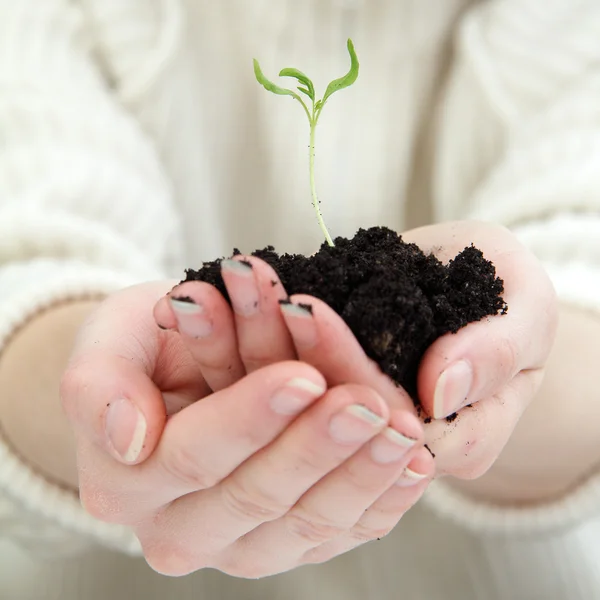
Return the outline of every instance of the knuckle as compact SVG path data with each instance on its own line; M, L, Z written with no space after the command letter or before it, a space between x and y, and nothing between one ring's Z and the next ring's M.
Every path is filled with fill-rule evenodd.
M349 533L351 538L356 541L362 543L385 537L392 531L408 508L394 503L394 506L367 509L361 519L351 528ZM406 502L401 503L406 505Z
M263 425L259 426L248 426L247 423L240 421L235 428L235 432L234 433L237 444L241 447L252 449L252 452L256 452L264 447L269 441L269 435L276 433L276 430L270 430Z
M384 481L383 476L368 470L363 463L359 465L357 461L347 460L340 468L346 480L358 493L363 495L369 493L373 493L381 488L382 481Z
M305 543L307 542L311 545L316 545L324 543L342 534L348 530L344 527L326 521L320 518L314 518L314 516L305 514L298 511L295 511L288 514L286 518L286 525L289 532L296 538Z
M332 468L336 468L343 460L343 454L344 450L341 447L334 450L329 449L327 452L323 447L323 444L317 442L296 448L290 451L289 464L293 466L296 471L307 475L311 475L319 479L328 473ZM341 454L335 455L336 450Z
M270 327L267 331L262 325L256 325L262 329L257 330L256 334L248 332L248 335L242 336L239 342L239 351L240 357L248 372L252 372L270 365L281 364L281 356L287 353L285 344L279 338L279 332L272 331ZM266 344L265 340L272 340Z
M340 554L340 551L336 548L332 548L330 543L313 547L307 550L302 557L301 562L302 565L314 565L328 562Z
M350 531L350 537L359 544L363 544L367 542L384 538L392 531L393 527L385 527L373 528L359 523Z
M215 474L209 472L202 468L197 456L192 449L185 444L181 443L172 448L165 456L162 461L163 468L169 476L174 478L177 481L196 490L202 490L210 488L217 484L219 480Z
M252 370L256 370L266 365L276 362L276 359L268 345L262 343L259 345L253 345L247 344L243 347L240 348L240 356L244 364Z
M267 522L272 521L280 517L288 511L290 507L283 504L270 493L263 490L250 489L247 485L239 481L223 487L222 499L229 512L235 517L244 521L248 521Z
M197 570L210 566L202 557L196 556L179 545L171 542L149 543L142 542L142 546L144 557L149 566L156 572L162 575L174 577L178 577L187 575Z

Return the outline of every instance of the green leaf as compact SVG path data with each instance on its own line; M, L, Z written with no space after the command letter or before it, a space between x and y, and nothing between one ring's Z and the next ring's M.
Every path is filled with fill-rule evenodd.
M255 58L254 61L254 72L257 80L266 90L278 95L286 95L291 96L298 100L298 101L302 102L301 98L297 93L292 90L280 87L275 84L266 78L262 71L258 62Z
M297 79L299 83L304 85L306 88L298 87L299 91L305 93L310 99L314 101L315 97L315 92L313 82L303 73L297 69L293 68L285 68L280 71L279 76L282 77L291 77Z
M350 86L356 81L359 71L359 62L351 39L348 39L347 46L351 61L351 66L349 72L344 76L329 83L322 100L323 105L333 93Z
M303 87L299 86L298 87L298 91L302 92L312 100L314 95L313 93L311 96L311 92L307 89Z

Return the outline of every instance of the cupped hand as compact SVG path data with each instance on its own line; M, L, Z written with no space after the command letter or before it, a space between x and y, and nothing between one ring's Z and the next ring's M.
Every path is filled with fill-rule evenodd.
M508 306L508 314L490 317L469 325L455 334L449 334L436 341L426 352L419 371L419 394L426 412L434 418L427 428L426 436L430 446L437 456L437 472L468 480L480 477L491 467L510 438L519 420L540 387L557 328L558 318L558 302L552 283L538 259L507 229L493 224L465 221L420 228L403 235L405 241L414 242L446 263L471 242L496 266L497 275L504 280L504 299ZM456 419L445 419L457 413Z
M309 562L321 562L389 532L421 494L426 484L408 466L420 473L431 472L431 458L423 448L423 429L417 418L398 401L394 409L381 393L400 395L381 375L378 387L352 382L329 385L319 370L299 360L277 301L286 295L264 263L257 264L250 275L236 265L224 264L224 274L235 309L233 313L215 289L200 283L184 284L165 296L171 286L165 283L147 284L122 291L105 301L83 328L62 385L62 401L76 434L81 497L86 510L99 519L132 527L152 568L169 575L181 575L209 566L241 577L259 577L281 572Z
M476 222L455 222L419 228L403 234L403 240L415 243L427 253L432 253L446 263L473 242L496 267L497 273L504 281L504 298L508 305L508 313L486 318L479 322L470 324L455 334L448 334L435 341L425 354L418 372L418 393L423 409L427 445L435 455L436 475L452 475L462 479L472 479L483 475L499 456L523 413L539 388L556 331L558 310L555 292L541 264L507 229L494 225ZM362 377L372 366L343 322L329 307L311 297L299 295L292 298L293 304L282 307L299 359L318 368L333 383L359 380L366 385L376 386L373 377ZM311 304L312 314L301 308L301 304Z

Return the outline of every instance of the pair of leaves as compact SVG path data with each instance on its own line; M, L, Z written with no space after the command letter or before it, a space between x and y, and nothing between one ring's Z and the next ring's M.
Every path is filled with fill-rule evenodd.
M290 77L294 78L299 82L298 91L309 97L313 103L315 111L319 111L332 94L353 84L357 80L359 69L359 62L352 41L348 38L347 47L351 61L350 69L346 75L329 83L322 99L315 101L315 91L313 83L306 75L297 69L293 68L284 68L279 74L280 77ZM254 70L257 81L267 90L278 95L287 95L293 97L304 105L304 103L301 98L295 91L278 86L266 78L263 73L257 60L254 58Z

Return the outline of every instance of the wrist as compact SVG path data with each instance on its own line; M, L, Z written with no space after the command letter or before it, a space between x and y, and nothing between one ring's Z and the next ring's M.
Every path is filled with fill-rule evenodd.
M62 373L68 361L75 336L82 323L97 305L97 301L75 301L53 307L39 314L14 333L0 356L0 422L1 434L5 441L15 453L43 476L60 484L74 489L78 488L74 437L68 422L62 410L59 395L59 386Z

